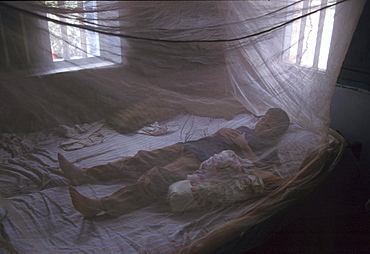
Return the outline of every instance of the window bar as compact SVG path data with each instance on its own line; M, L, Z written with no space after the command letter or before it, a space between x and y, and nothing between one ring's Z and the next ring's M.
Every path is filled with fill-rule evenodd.
M323 29L325 21L326 11L326 9L320 11L319 21L318 26L318 33L315 48L315 53L314 58L313 67L318 68L320 54L322 37L323 37ZM328 0L322 0L322 4L321 7L323 7L327 6L328 2Z
M70 58L69 50L69 46L67 42L68 41L67 26L65 25L60 25L61 27L61 34L63 53L63 57L65 60ZM65 7L65 1L58 1L58 5L63 8ZM61 21L66 21L65 18L61 18Z
M61 25L62 44L63 46L63 58L65 59L69 59L70 57L68 45L67 41L68 39L67 31L67 27L65 25Z
M290 61L293 48L292 42L293 34L293 29L295 21L291 24L289 24L285 27L284 32L284 42L283 46L284 50L283 55L283 59L289 62ZM287 20L291 20L294 16L294 15L290 13L294 13L294 9L295 8L291 7L287 10L290 10L287 15ZM295 59L296 61L296 56Z
M86 35L87 45L86 43L87 49L87 57L97 56L100 55L100 51L99 40L98 36L95 32L84 30ZM85 1L84 4L84 10L86 10L85 17L84 17L87 22L89 22L93 27L94 25L92 24L97 24L97 17L98 13L96 11L97 7L96 9L97 2L95 1Z
M296 63L299 65L301 64L303 49L303 44L305 35L305 31L307 19L307 17L303 17L305 18L301 18L301 22L300 31L298 42L298 47ZM309 4L310 1L303 1L302 15L304 15L308 12Z
M80 32L81 48L82 57L85 58L87 57L87 52L86 35L86 30L82 29L79 29ZM83 12L85 8L84 7L84 1L77 1L79 13L79 15L83 21L84 16L84 12ZM80 23L82 22L80 21L79 21Z

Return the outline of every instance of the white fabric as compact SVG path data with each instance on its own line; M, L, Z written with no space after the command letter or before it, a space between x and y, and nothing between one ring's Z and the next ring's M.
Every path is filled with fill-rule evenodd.
M161 125L157 122L154 123L144 127L137 131L137 133L142 134L157 136L162 135L168 134L176 131L180 129L180 126L175 122L171 122L164 124L166 125Z
M287 112L293 122L323 136L327 136L330 121L329 117L331 97L341 65L365 1L361 0L333 1L317 0L307 0L261 1L110 1L96 1L96 21L79 6L65 7L61 4L49 7L42 2L24 1L6 2L2 4L27 11L24 16L30 31L21 31L20 36L25 33L43 36L50 24L40 18L69 24L68 37L81 26L101 33L99 38L101 51L95 58L115 64L114 69L92 69L77 73L40 79L24 78L19 83L17 79L25 76L6 72L4 85L9 99L13 96L24 103L17 106L35 116L34 128L49 127L57 122L67 123L73 121L95 121L117 108L126 106L143 97L156 97L161 100L180 105L198 115L232 118L236 112L221 112L228 106L219 103L222 99L235 98L249 111L258 116L263 115L270 107L280 107ZM328 58L323 67L308 66L304 61L300 64L291 59L307 58L307 54L313 56L316 42L320 43L318 29L320 25L324 30L319 54ZM49 45L29 37L27 48L35 49L34 55L51 54ZM32 70L26 73L42 73L43 69L52 70L59 62L43 63L31 64ZM14 82L29 88L28 94L20 94L13 90ZM62 62L78 68L80 62L71 59ZM305 24L305 29L294 35L289 32ZM44 96L39 96L33 86L42 87ZM80 96L69 96L68 85ZM66 42L77 46L78 50L87 51L76 42ZM302 53L293 54L296 47L303 47ZM10 114L14 105L10 104L4 112ZM60 41L64 39L63 35L56 34ZM83 97L87 90L92 95ZM93 60L94 54L89 51L92 58L86 60ZM228 102L231 111L233 102ZM289 52L290 58L285 57Z
M232 150L227 150L214 155L202 163L199 168L194 174L188 175L187 180L180 181L172 184L169 188L167 200L173 212L181 212L190 211L197 208L207 207L208 208L220 205L225 205L247 200L258 196L263 193L265 188L262 178L252 174L255 167L251 161L239 157Z

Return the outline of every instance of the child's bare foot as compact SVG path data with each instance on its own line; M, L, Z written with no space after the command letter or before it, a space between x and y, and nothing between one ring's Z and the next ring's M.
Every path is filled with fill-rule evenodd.
M72 201L72 203L75 209L79 212L86 218L91 218L95 216L99 213L103 212L101 200L99 199L91 199L86 197L81 194L75 189L73 187L69 187L69 190Z
M75 166L67 160L66 161L65 157L58 153L58 159L61 170L65 173L66 178L70 181L72 185L77 186L86 183L93 182L93 178L90 177L83 172L83 170Z

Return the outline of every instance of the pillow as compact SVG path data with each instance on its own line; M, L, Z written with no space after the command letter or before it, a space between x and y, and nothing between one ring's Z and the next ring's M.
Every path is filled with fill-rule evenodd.
M149 124L162 121L167 120L179 114L181 111L180 106L166 102L157 98L152 97L141 100L125 108L120 109L115 112L109 116L105 119L107 124L114 129L119 132L123 134L127 134L137 130Z
M278 150L278 156L281 164L279 167L272 171L274 174L278 175L283 178L288 179L295 175L303 165L303 162L310 156L314 155L318 150L319 146L323 140L321 136L315 133L302 128L296 124L292 124L282 138L279 143L277 148Z

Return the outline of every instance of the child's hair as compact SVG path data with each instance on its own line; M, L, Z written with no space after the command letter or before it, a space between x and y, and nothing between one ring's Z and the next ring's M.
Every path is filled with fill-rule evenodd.
M276 127L277 126L275 134L278 135L282 135L288 128L290 124L290 120L289 117L285 111L279 108L270 108L267 112L272 116L276 123Z

